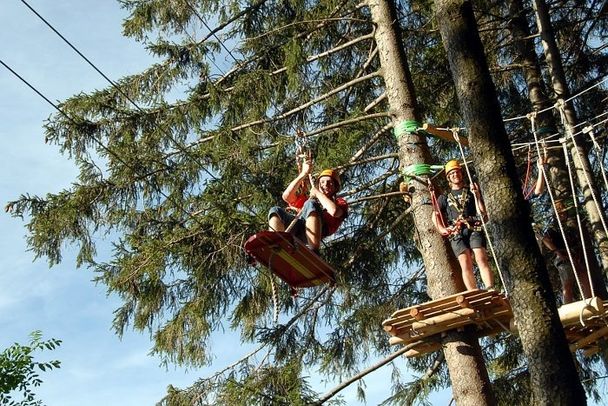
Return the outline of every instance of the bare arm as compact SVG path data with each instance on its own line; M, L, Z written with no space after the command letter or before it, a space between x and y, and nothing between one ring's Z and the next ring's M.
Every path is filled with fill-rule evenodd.
M544 159L540 158L539 159L537 164L538 166L538 173L534 191L534 195L538 196L544 193L545 188L544 175L543 176L544 168Z
M291 205L295 202L297 198L296 194L301 183L308 181L309 175L312 170L312 160L309 155L304 161L302 165L302 169L296 178L287 186L282 195L284 201Z
M436 229L442 236L446 236L450 234L450 233L449 229L445 227L441 224L440 217L440 213L436 211L433 211L432 214L431 219L433 224Z
M319 202L327 212L329 214L334 217L338 218L344 216L343 209L339 206L330 198L322 192L315 186L311 186L310 196L317 199Z

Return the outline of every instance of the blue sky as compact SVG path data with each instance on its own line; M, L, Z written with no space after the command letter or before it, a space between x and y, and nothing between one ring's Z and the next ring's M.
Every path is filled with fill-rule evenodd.
M31 330L42 330L45 338L55 337L64 341L58 350L41 354L41 359L60 359L62 368L42 375L45 384L35 391L48 406L117 405L151 405L163 397L169 384L179 387L188 386L198 378L232 363L247 351L238 344L238 339L232 334L214 336L212 343L215 354L221 354L211 368L188 371L182 368L161 368L159 359L148 356L151 345L148 335L128 331L121 341L111 330L112 312L118 305L118 299L106 296L104 286L94 286L92 271L75 268L73 257L67 252L61 265L49 269L44 258L35 261L26 247L24 222L3 213L0 217L0 287L0 349L15 342L26 343ZM73 165L52 146L45 144L42 123L55 110L4 68L0 66L0 136L3 148L0 161L0 195L3 205L23 193L43 195L68 187L77 174ZM4 0L0 11L1 59L53 101L62 100L76 93L106 87L107 83L47 27L19 0ZM127 15L114 0L28 0L29 4L54 26L107 75L114 80L141 70L152 61L139 44L121 36L121 21ZM390 368L385 368L367 378L368 404L376 404L388 394ZM353 388L344 392L346 404L356 404ZM450 396L443 392L436 404L448 404Z

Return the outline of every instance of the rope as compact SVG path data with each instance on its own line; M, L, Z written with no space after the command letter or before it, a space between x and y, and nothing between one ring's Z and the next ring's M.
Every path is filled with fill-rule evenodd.
M487 227L486 222L483 215L479 215L481 222L492 256L494 262L496 267L502 284L505 290L505 296L508 297L507 285L506 284L499 264L497 258ZM455 141L457 142L463 161L467 174L468 179L471 184L473 183L472 176L465 156L463 148L458 135L458 129L451 129ZM475 198L476 205L477 207L477 201ZM480 210L477 208L478 212Z
M572 96L564 101L566 102L570 101L591 90L596 87L601 85L608 80L608 76L607 76L597 83ZM528 118L528 114L520 116L508 118L503 120L503 122L516 121L521 119ZM555 105L532 113L540 114L544 112L548 111L556 107Z
M597 161L598 159L601 174L604 181L604 186L607 191L608 189L608 181L605 168L602 164L603 155L603 151L606 146L605 144L601 148L595 137L595 134L593 130L593 126L587 126L582 129L582 132L589 135L592 141L595 150L597 154Z
M439 219L440 225L444 228L446 228L445 220L444 219L440 208L438 202L435 190L433 185L430 179L428 181L428 188L430 193L432 206L435 212L439 214Z
M558 213L558 209L556 205L555 198L549 182L548 176L543 165L538 168L542 171L542 175L546 186L547 193L548 192L558 226L568 257L581 297L585 296L583 292L582 286L577 273L574 261L562 222ZM535 145L537 150L537 154L541 154L537 132L535 126L535 118L538 113L527 114L531 124L531 128L535 141ZM562 143L563 150L566 160L571 187L573 188L573 181L569 164L568 156L565 144ZM574 200L575 193L572 189L572 195ZM583 249L585 253L586 251L583 243Z
M531 169L531 145L528 145L527 164L526 172L524 182L522 189L522 191L525 195L525 199L527 200L531 193L532 193L533 189L528 190L528 185Z
M273 319L273 323L275 326L278 324L279 310L280 312L278 301L278 294L275 283L274 278L274 274L271 272L269 275L271 286L271 294L273 302L273 313L274 311ZM273 258L276 254L276 251L273 249L268 262L268 267L272 270L272 262Z
M591 186L591 180L587 171L582 171L588 186L594 203L598 211L600 220L602 224L605 234L608 235L608 228L604 219L602 206L593 189ZM566 134L570 136L571 141L576 148L575 149L579 161L583 160L575 138L570 128L567 124L564 109L565 104L562 100L562 103L558 102L559 106L558 110L563 124L566 129Z
M583 251L583 255L587 272L588 279L591 290L591 297L595 296L594 289L591 277L586 245L583 236L582 226L578 206L578 200L575 195L574 180L572 174L571 165L565 142L563 145L564 153L566 160L566 165L568 169L571 191L573 198L573 204L574 204L580 240ZM572 267L579 289L582 298L585 298L585 296L574 265L572 257L570 257ZM568 248L568 244L564 234L564 241L567 248ZM558 220L561 222L558 215Z
M274 315L273 318L273 325L277 325L278 324L279 312L278 293L272 272L269 276L271 284L271 289L273 304Z

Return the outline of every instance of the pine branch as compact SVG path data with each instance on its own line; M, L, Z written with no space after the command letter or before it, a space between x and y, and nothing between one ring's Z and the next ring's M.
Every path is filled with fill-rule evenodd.
M351 384L361 379L370 373L382 367L421 343L423 341L416 341L418 342L411 343L407 345L375 364L355 375L351 378L343 382L320 397L317 402L313 403L315 405L321 405L333 397Z
M381 75L382 74L378 71L372 73L350 81L322 95L280 115L247 123L234 127L230 131L234 132L254 126L273 122L284 119L296 113L300 112L313 105L336 94L357 84Z
M343 196L350 196L360 192L367 189L372 186L385 180L394 175L399 173L398 169L388 171L384 174L364 184L363 184L356 188L341 194Z
M258 8L269 0L261 0L244 9L240 12L236 14L225 22L215 27L204 37L198 42L201 44L208 40L212 36L213 36L223 29L231 24L243 16L254 10Z
M385 132L393 128L392 122L387 124L375 133L371 138L362 148L357 151L349 161L350 162L354 162L376 143ZM388 113L384 113L387 115L388 117Z
M398 159L399 157L398 153L388 153L390 154L386 154L373 157L357 161L350 161L346 164L335 167L334 169L339 170L341 170L350 167L359 165L378 161L392 158L394 159Z

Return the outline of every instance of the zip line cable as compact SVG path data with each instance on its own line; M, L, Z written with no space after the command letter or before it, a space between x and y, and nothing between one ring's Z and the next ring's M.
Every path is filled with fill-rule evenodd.
M31 6L24 0L19 0L29 9L67 44L73 50L82 58L107 81L117 88L119 86L115 83L108 77L99 69L68 40L57 30L43 17ZM123 96L128 97L124 93Z
M198 18L205 27L217 40L224 49L232 58L236 63L240 63L239 62L234 56L230 50L226 47L224 43L217 35L208 25L202 17L198 12L192 5L188 0L183 0L186 4L193 12Z
M120 86L106 75L65 37L24 0L19 0L25 5L52 30L96 71L107 81L128 101L140 112L145 113L145 110L128 95L122 90ZM200 160L197 156L191 154L187 148L174 138L168 129L162 127L158 127L171 141L176 147L178 149L187 156L193 158L201 165L201 169L206 172L209 177L214 180L223 183L222 180L213 175ZM257 217L261 217L245 203L241 201L241 204ZM62 111L63 116L68 117L66 113ZM96 139L96 142L100 143L100 141ZM163 196L167 197L164 193ZM189 213L189 217L192 217Z
M54 103L34 86L30 83L2 60L0 58L0 64L2 65L21 81L25 84L48 103L56 110L73 124L77 126L82 124L77 121L69 115L62 109ZM103 144L98 138L93 135L90 135L94 142L98 144L101 148L114 157L126 167L135 173L139 172L129 164L118 154L110 148ZM203 224L199 222L197 218L190 213L181 205L176 202L159 188L157 188L159 193L189 217L199 223L199 225L203 226Z

